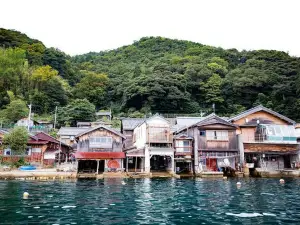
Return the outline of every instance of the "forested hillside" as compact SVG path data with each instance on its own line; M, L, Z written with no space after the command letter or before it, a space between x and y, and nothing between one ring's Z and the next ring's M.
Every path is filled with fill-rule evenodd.
M300 116L297 110L300 106L300 58L291 57L287 53L271 50L246 51L240 52L235 49L226 50L187 41L181 41L158 37L143 38L130 45L106 52L92 53L71 57L57 49L45 47L42 42L29 38L25 35L15 31L0 29L0 86L0 106L2 110L0 114L3 121L10 123L28 112L25 104L32 103L35 114L46 115L53 113L55 106L59 106L59 124L73 123L78 120L93 119L91 115L95 110L111 108L115 114L126 115L139 115L149 113L188 113L211 112L213 103L219 115L232 115L258 104L262 104L296 120L300 120ZM15 113L10 112L19 104Z

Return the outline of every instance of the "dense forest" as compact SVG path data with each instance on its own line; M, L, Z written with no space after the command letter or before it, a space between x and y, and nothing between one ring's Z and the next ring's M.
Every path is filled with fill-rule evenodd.
M300 120L300 114L296 112L300 105L300 58L288 56L288 53L272 50L238 51L234 49L226 49L218 48L188 41L175 40L159 37L146 37L136 41L131 45L118 48L114 50L95 53L93 52L72 57L55 48L47 48L42 42L30 38L19 32L10 30L0 29L0 115L2 123L12 123L29 112L26 104L32 104L34 113L38 116L51 118L56 106L58 107L58 120L60 124L73 124L79 120L94 120L94 111L111 108L116 116L140 116L151 113L186 114L201 113L210 113L214 103L216 113L225 116L229 116L254 106L260 104L279 112L295 120Z

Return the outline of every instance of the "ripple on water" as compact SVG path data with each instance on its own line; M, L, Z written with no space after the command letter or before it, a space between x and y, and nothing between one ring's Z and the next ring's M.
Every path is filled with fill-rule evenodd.
M241 213L237 214L231 213L226 213L226 215L232 216L245 218L250 217L254 217L263 216L262 214L258 213Z
M0 181L0 203L1 224L17 224L21 222L25 224L106 224L112 225L127 224L258 224L279 224L283 225L300 224L300 195L298 195L300 179L289 179L285 186L278 185L278 179L242 179L243 189L236 190L236 179L228 179L225 184L223 180L171 179L127 179L125 188L118 179L90 180L79 180L75 182L62 182L54 181L48 182L30 181ZM25 201L19 198L26 189L30 192L30 198Z

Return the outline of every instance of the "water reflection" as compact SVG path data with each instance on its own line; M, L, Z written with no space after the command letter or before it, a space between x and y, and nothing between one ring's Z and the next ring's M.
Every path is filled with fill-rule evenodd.
M232 179L226 180L192 179L147 179L128 179L122 184L123 179L88 180L72 181L0 181L0 208L1 224L300 224L300 198L298 194L300 187L300 179L287 179L285 185L280 185L277 179L242 179L238 180ZM23 200L22 195L26 190L30 195L28 200ZM242 182L241 188L237 190L236 181Z

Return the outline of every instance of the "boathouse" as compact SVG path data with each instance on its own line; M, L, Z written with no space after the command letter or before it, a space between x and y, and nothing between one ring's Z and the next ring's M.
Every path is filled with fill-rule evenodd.
M298 152L299 150L299 146L297 142L297 137L294 125L296 122L274 111L263 106L258 106L243 112L227 120L238 126L238 133L241 134L243 144L241 145L243 149L246 164L245 165L246 169L250 169L250 172L259 171L272 171L295 168L298 164L299 160Z
M170 125L168 121L160 115L157 114L147 119L144 119L141 123L137 124L133 131L132 140L132 146L128 146L125 150L126 156L126 170L129 172L143 172L147 173L154 172L167 172L174 173L174 159L173 138L172 134L170 130Z
M236 165L239 161L239 156L238 143L236 133L237 126L212 113L211 115L196 120L199 121L193 124L189 123L186 127L181 128L174 132L176 134L175 139L175 160L177 171L180 171L186 167L188 162L192 161L194 166L194 172L197 174L203 172L215 171L216 172L226 170L236 170ZM187 164L181 164L184 159Z
M100 125L86 130L76 135L77 146L77 150L75 156L78 161L78 173L88 173L99 174L105 172L110 172L123 171L123 159L126 157L123 151L123 144L125 139L126 139L124 135L117 131L111 128Z

